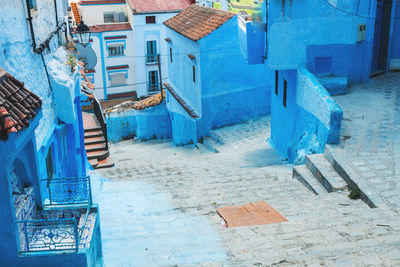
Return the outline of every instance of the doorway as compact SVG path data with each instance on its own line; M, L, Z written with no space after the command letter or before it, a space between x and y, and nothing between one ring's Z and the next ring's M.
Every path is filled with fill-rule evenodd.
M389 45L390 32L391 18L392 4L392 0L377 0L376 16L373 46L371 76L385 72L387 68L387 64Z

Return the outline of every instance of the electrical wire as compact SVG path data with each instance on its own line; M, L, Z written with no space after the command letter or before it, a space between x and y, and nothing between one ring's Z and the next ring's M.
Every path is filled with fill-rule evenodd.
M95 87L94 90L101 89L116 87L122 87L135 86L144 84L148 84L148 82L140 82L140 83L124 84L125 85L116 86L100 87ZM167 78L164 78L161 80L165 80L169 78L170 77L165 77Z

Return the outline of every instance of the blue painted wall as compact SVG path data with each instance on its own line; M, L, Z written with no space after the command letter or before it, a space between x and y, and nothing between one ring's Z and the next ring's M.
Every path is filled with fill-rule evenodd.
M169 139L171 136L170 124L165 102L162 104L142 110L130 110L119 112L115 112L107 114L106 117L107 131L109 140L113 142L117 142L122 140L131 138L135 136L140 140L161 139Z
M400 2L398 1L394 1L395 10L393 11L392 16L392 30L391 57L389 58L396 59L400 59Z
M278 88L278 94L272 91L271 142L283 156L287 158L289 162L299 164L304 162L305 155L315 153L322 153L327 143L331 144L339 142L341 122L343 114L342 110L335 102L324 87L320 84L315 76L309 72L305 64L301 64L297 70L279 71ZM285 79L287 83L287 89L286 108L283 103L284 85Z
M195 121L188 115L171 95L167 93L167 107L172 116L171 122L172 126L172 138L175 144L197 143L198 139L208 135L212 129L240 122L250 118L270 113L270 90L268 72L264 65L248 65L246 60L242 56L239 42L238 23L236 15L210 34L195 42L167 28L167 35L171 40L170 45L173 51L173 60L169 62L169 83L178 94L196 113L200 118ZM193 83L192 67L195 66L197 80ZM189 58L188 53L197 57L193 60Z

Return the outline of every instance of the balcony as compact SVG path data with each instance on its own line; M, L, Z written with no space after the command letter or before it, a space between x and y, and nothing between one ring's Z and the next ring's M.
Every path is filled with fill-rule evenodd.
M48 200L45 201L43 209L38 208L30 203L35 203L33 194L29 194L24 198L32 200L21 203L17 206L25 210L17 214L16 228L19 240L19 250L20 254L43 252L49 253L54 252L74 253L78 252L80 248L89 248L94 231L99 231L96 227L96 222L98 219L97 208L92 206L91 186L89 177L83 178L66 178L58 179L54 178L41 180L47 187Z
M243 55L247 60L250 65L258 64L262 64L264 60L265 54L266 32L266 27L264 23L253 22L251 17L247 16L238 16L238 28L239 39L241 51Z
M152 93L156 93L160 91L160 87L159 84L153 84L149 83L147 86L148 93L150 94Z
M154 54L148 54L150 55L146 55L146 64L150 65L157 64L158 62L158 55Z

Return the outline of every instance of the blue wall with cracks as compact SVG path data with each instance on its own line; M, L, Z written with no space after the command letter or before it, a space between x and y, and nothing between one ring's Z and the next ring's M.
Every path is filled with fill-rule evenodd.
M289 162L298 164L303 163L305 155L315 153L322 153L326 143L331 144L339 142L341 124L343 113L341 109L335 102L324 87L320 84L315 76L309 72L305 64L301 64L297 70L279 71L278 88L278 95L272 92L271 137L271 142L283 156L287 158ZM286 108L283 104L284 84L285 79L287 83L287 89Z
M164 102L162 104L142 110L136 110L132 109L118 112L114 112L106 114L106 119L108 139L113 142L117 142L125 139L129 139L135 136L140 140L161 139L170 139L170 124L166 107Z

